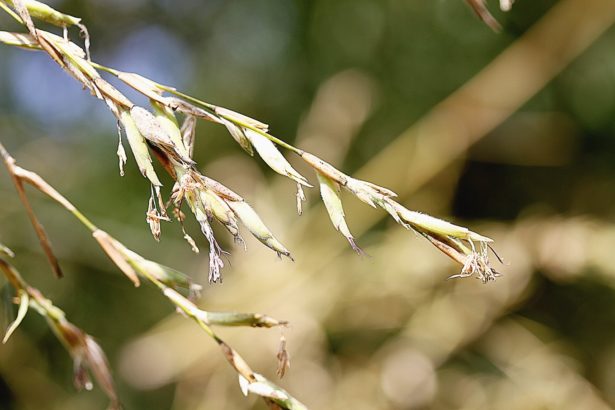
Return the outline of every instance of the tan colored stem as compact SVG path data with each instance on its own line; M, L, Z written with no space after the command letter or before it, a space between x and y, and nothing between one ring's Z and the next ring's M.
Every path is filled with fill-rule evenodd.
M53 251L50 240L43 226L39 221L28 199L23 186L22 178L20 174L21 167L16 166L14 158L10 156L2 144L0 142L0 155L13 181L21 201L39 240L41 246L56 277L60 278L63 277L63 273L58 261L58 260Z

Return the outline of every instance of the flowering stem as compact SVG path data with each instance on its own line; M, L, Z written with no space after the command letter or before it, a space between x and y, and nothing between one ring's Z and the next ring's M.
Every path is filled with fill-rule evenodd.
M299 155L302 155L304 151L278 138L273 136L253 125L239 119L238 118L217 112L216 106L184 93L166 85L158 84L159 88L167 92L199 106L207 110L211 114L228 120L241 127L254 131L280 146L289 150ZM116 76L120 75L121 72L115 69L91 61L91 65L96 68Z
M12 10L3 2L5 1L0 1L0 8L1 8L8 14L18 22L21 24L23 24L23 20Z

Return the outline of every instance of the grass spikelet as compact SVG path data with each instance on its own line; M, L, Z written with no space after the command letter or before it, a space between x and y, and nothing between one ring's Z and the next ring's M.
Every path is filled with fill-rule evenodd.
M279 409L296 410L306 410L308 408L285 391L274 384L263 376L257 373L254 373L255 381L247 381L249 380L242 381L240 375L240 384L244 384L243 391L258 395L270 399Z
M116 74L117 78L139 92L151 99L161 104L168 104L168 100L161 95L163 91L158 83L155 82L138 74L134 73L120 72L117 71L113 74Z
M190 152L189 152L184 144L181 131L174 113L172 109L154 100L151 101L151 102L156 118L170 138L174 146L177 150L182 158L191 158Z
M185 187L185 199L188 203L194 215L196 220L199 224L202 232L209 244L209 282L211 283L222 282L221 270L224 266L224 263L221 258L223 252L216 239L210 224L206 209L200 197L199 188Z
M293 260L289 251L276 239L271 231L267 227L262 220L249 204L244 201L226 201L229 206L241 221L251 233L256 238L265 245L276 252L279 256L283 255Z
M36 30L29 11L27 5L27 0L8 0L14 8L22 22L26 27L30 33L34 38L38 37Z
M239 234L239 231L235 214L226 202L212 191L207 189L205 189L200 191L200 196L201 200L205 206L206 210L232 234L235 240L241 242L242 240Z
M132 117L128 111L122 110L120 120L124 128L131 149L140 171L144 177L148 178L152 185L157 186L162 186L162 185L153 167L151 157L144 137L139 131Z
M241 123L258 129L264 132L267 132L269 128L269 125L255 119L225 108L221 107L215 107L214 112L219 116L235 123Z
M348 178L345 174L338 170L330 164L310 153L306 152L302 152L301 155L302 159L312 167L317 173L321 174L343 186L345 186Z
M188 275L153 261L146 259L132 250L124 247L125 260L131 265L138 275L147 278L152 277L164 285L177 291L183 291L191 298L199 293L202 288L200 285L194 283Z
M140 286L140 281L136 272L128 261L127 261L125 256L126 252L126 248L120 243L105 232L101 230L95 230L92 234L103 250L120 270L131 280L136 287Z
M155 146L161 149L169 158L179 164L185 164L189 166L195 164L193 160L189 158L181 140L178 135L178 140L181 144L181 146L176 145L174 141L157 118L152 113L145 109L136 105L131 108L130 113L135 125L139 132L144 138Z
M25 0L23 2L29 14L35 18L60 27L66 27L80 24L81 19L64 13L62 13L43 3L35 0ZM11 0L7 0L7 3L14 5L19 2Z
M3 344L6 344L10 337L18 327L21 323L25 317L27 313L29 305L29 297L28 292L22 289L18 289L17 291L19 302L19 306L17 315L15 319L9 326L2 341Z
M15 33L4 31L0 31L0 42L10 46L14 46L29 49L40 50L40 46L36 40L29 34L19 33Z
M230 121L227 120L223 118L221 119L223 126L224 124L230 134L233 138L241 147L245 151L251 156L255 155L254 154L254 150L251 142L245 134L244 130Z
M185 114L200 118L205 120L217 123L223 123L221 118L202 108L196 106L190 103L178 98L171 97L167 97L167 100L172 107L176 110Z
M357 245L347 225L341 199L339 184L330 178L318 172L317 173L318 181L319 181L321 197L334 227L347 239L353 249L359 254L363 254L363 251Z
M238 374L247 380L249 384L265 380L253 372L241 356L214 333L209 325L267 327L284 326L288 323L260 314L206 312L196 307L192 301L201 288L193 284L187 276L142 257L129 249L97 227L63 196L36 174L17 166L14 160L0 143L0 152L12 176L22 182L28 182L55 201L72 214L90 231L103 249L118 267L134 282L138 284L138 276L145 278L151 283L155 284L168 299L176 306L177 310L194 320L219 346L224 356ZM78 388L92 389L92 383L87 372L90 370L112 402L110 408L119 409L120 407L103 351L91 337L66 320L63 313L40 295L35 289L31 288L0 257L0 268L16 289L27 289L30 304L48 319L50 325L58 337L65 345L75 360L75 383ZM174 201L179 202L186 199L194 208L197 218L202 221L207 221L206 210L195 194L208 187L225 200L237 199L242 201L241 197L217 182L201 175L193 169L186 170L181 166L176 166L177 172L173 174L179 179L174 194ZM257 387L252 388L253 393L261 395L271 409L288 408L305 409L303 405L275 384L267 381L268 390L259 391ZM207 238L213 241L210 248L210 252L217 249L211 228L204 229ZM180 221L184 219L180 209L176 209L175 213ZM188 299L177 290L186 290L187 287ZM159 192L155 194L160 201ZM29 305L22 301L21 305ZM165 207L160 203L161 210Z
M188 155L192 158L194 150L195 137L196 133L196 128L197 120L195 116L191 115L187 115L183 122L180 130L182 138L184 145L188 151Z
M261 158L265 161L270 168L281 175L285 176L304 186L311 187L307 180L293 168L271 141L259 133L250 129L245 129L244 133L256 150Z
M78 389L85 388L89 391L94 387L87 371L90 370L98 384L111 401L110 408L119 409L120 405L106 357L102 349L91 336L67 320L63 311L58 308L38 290L32 287L24 280L16 269L0 257L0 270L17 293L19 298L19 311L16 319L9 328L3 340L4 344L24 318L30 306L45 318L50 328L65 347L73 359L74 363L74 377L75 385Z

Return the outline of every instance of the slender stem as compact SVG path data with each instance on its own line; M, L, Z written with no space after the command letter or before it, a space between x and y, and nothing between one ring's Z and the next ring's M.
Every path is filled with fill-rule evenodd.
M156 285L169 300L187 316L195 321L221 348L225 356L233 368L244 377L252 382L256 380L252 370L238 353L224 342L203 319L200 314L202 311L191 302L179 294L173 289L167 286L149 273L149 272L137 263L130 264L142 275Z
M211 111L212 114L216 114L216 106L201 100L179 91L171 87L163 85L160 85L160 88L170 93L187 100L191 102L201 106Z
M92 232L96 231L98 229L96 225L95 225L86 217L80 211L75 208L71 210L69 210L86 228Z
M91 221L82 213L67 199L52 187L42 178L39 175L17 166L16 162L0 142L0 154L5 164L17 187L18 192L28 213L33 212L28 200L23 189L23 182L27 182L52 199L61 205L75 216L87 229L93 232L98 229L95 224Z
M124 256L135 270L144 277L157 286L170 301L187 316L194 320L220 347L226 359L237 372L251 382L257 381L253 371L239 354L222 340L205 321L205 316L201 313L208 313L201 310L188 300L159 280L140 264L131 259L125 253ZM28 182L63 206L92 231L97 230L96 226L79 211L64 197L37 175L15 165L15 161L0 142L0 155L4 160L12 176L21 184L23 179ZM5 275L16 288L27 288L27 284L21 280L4 260L0 258L0 270L4 271ZM265 401L272 409L276 408L272 401L263 396ZM246 318L239 318L245 321Z
M301 155L304 151L293 146L280 139L275 137L252 125L238 119L234 117L218 113L215 105L206 102L174 89L174 88L162 85L159 85L161 88L170 93L187 100L208 110L213 114L219 116L244 128L247 128L258 133L275 143L299 155Z
M8 152L0 142L0 155L13 181L19 197L24 207L32 225L36 233L42 248L55 275L59 278L63 277L63 273L58 260L54 253L49 239L42 224L39 221L29 201L24 188L22 179L18 173L18 168L14 159Z
M304 151L291 145L280 139L271 135L264 131L252 125L235 118L222 114L223 115L218 114L223 118L228 120L244 128L247 128L263 136L282 147L287 149L291 151L300 156L304 153Z
M100 64L92 61L89 63L94 67L98 69L109 73L115 76L118 76L120 73L120 71L114 69Z
M4 1L0 1L0 8L1 8L8 14L18 22L18 23L23 24L23 20L12 10L8 7L8 6Z
M27 284L19 274L13 267L13 266L0 257L0 269L4 274L6 278L16 290L27 290Z
M221 114L216 110L217 106L206 102L170 87L162 84L156 84L159 88L169 93L200 106L208 111L210 114L221 117L238 125L256 132L282 147L287 149L299 155L303 155L304 151L289 144L284 141L265 132L257 127L231 116ZM109 73L115 76L119 76L122 72L95 62L91 62L92 66L98 69Z
M97 227L70 203L65 197L60 194L37 174L17 166L15 161L0 142L0 154L17 188L20 197L52 265L61 276L59 266L51 250L49 242L29 203L22 183L27 182L57 202L76 217L79 221L91 231L97 231ZM256 382L256 375L239 354L216 335L206 320L205 312L201 310L195 305L172 288L167 286L155 277L145 268L124 254L127 261L142 275L161 289L164 295L189 317L196 321L201 328L218 344L227 360L237 372L251 382ZM43 37L38 37L37 32L30 20L29 14L25 14L22 20L5 4L4 0L0 0L0 6L6 12L22 23L27 23L29 30L39 44L55 61L72 74L74 70L94 78L91 73L98 74L92 66L115 75L122 74L118 71L95 63L90 66L85 66L69 52L62 47L55 48ZM255 131L276 143L299 154L303 152L241 120L217 113L217 107L173 90L171 92L200 105L218 117L223 117L245 128ZM265 402L273 409L280 408L274 402L265 395L261 394ZM82 80L80 75L75 77L87 87L91 88L96 86L95 82L91 84ZM69 60L70 64L66 64L65 58ZM0 262L0 268L5 267ZM167 86L164 90L171 90Z

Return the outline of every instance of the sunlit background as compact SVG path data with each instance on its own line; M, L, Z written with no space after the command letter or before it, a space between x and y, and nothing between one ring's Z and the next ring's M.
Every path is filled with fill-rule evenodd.
M218 238L230 253L222 284L207 285L207 252L193 255L177 224L164 224L161 243L153 241L144 219L150 189L130 157L125 178L118 172L116 122L112 115L44 54L0 46L0 140L23 166L39 173L104 229L142 255L191 274L204 288L200 305L206 310L260 312L291 321L289 329L220 329L219 333L259 372L276 381L276 354L281 333L287 338L292 368L279 383L312 409L597 409L615 407L615 30L615 6L611 0L518 0L509 14L499 13L496 0L488 4L504 28L498 35L480 22L462 0L180 0L77 0L48 2L61 10L83 18L91 33L93 59L103 64L142 75L269 123L273 134L317 154L344 170L399 192L402 205L463 224L494 239L505 264L495 267L505 275L487 286L474 279L446 280L460 268L417 236L349 196L344 198L350 227L369 257L358 257L332 227L315 189L309 191L306 213L296 215L294 185L244 153L221 126L199 123L195 158L205 174L224 183L248 199L297 260L283 260L247 236L247 251L218 229ZM95 336L109 356L120 397L127 409L263 409L262 401L242 395L236 376L211 340L194 323L174 313L170 303L151 287L133 288L69 214L32 190L32 201L53 242L67 277L54 280L8 175L0 169L0 240L17 253L14 262L26 279L53 300L73 322ZM0 346L0 409L104 409L108 401L101 391L76 392L72 384L72 361L41 318L32 312L7 344ZM16 314L4 286L1 324L4 329ZM1 15L0 30L20 29L8 16ZM187 230L207 249L196 225L188 221ZM298 170L313 179L308 169L289 157Z

